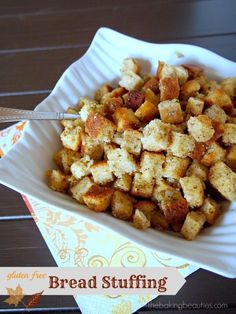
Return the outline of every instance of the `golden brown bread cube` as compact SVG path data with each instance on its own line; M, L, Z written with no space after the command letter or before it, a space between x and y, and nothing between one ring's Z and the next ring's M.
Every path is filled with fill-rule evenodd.
M182 66L174 66L174 69L178 79L179 83L179 85L183 85L188 79L189 75L187 70Z
M178 157L184 158L188 156L194 151L195 143L195 142L192 136L190 135L180 133L176 132L172 132L172 142L169 148L169 152Z
M204 107L204 101L194 97L190 97L188 100L186 108L186 112L194 116L196 116L201 115Z
M157 96L151 89L145 89L145 100L150 102L154 105L157 106L157 105L160 101L160 97L159 93Z
M103 145L97 140L93 138L86 134L83 134L82 139L81 149L81 153L84 155L87 155L92 159L96 161L98 161L102 158L103 152Z
M57 170L48 170L46 173L47 183L50 188L55 191L62 192L67 192L68 188L69 190L69 185L68 176L62 173L61 171Z
M104 107L106 112L106 107L108 103L109 103L112 98L122 97L126 92L126 89L122 87L118 87L114 89L110 92L103 95L100 101L100 102Z
M108 163L105 161L101 161L94 163L90 168L90 170L92 174L94 182L100 185L105 185L113 181L114 181L114 176L112 172L109 167Z
M222 88L215 88L210 90L205 98L205 102L210 105L217 105L227 112L231 112L233 108L233 104L231 99L230 96L228 96Z
M191 177L186 177L180 178L180 183L183 190L184 196L187 201L191 207L199 207L203 204L204 198L204 189L202 180L199 177L195 176L189 176Z
M119 191L115 191L112 197L111 204L112 214L113 216L123 220L127 220L128 219L132 216L133 212L133 201L131 197L127 194L123 192Z
M137 74L131 71L124 71L121 76L121 80L119 81L119 85L129 91L134 90L138 90L143 86L144 82L142 78Z
M152 77L148 79L145 83L143 87L143 90L149 89L153 91L156 95L159 91L159 83L156 77Z
M159 152L163 150L167 150L171 142L171 128L170 124L163 123L161 120L157 119L150 121L144 128L143 131L143 135L142 142L144 151L145 150L156 152Z
M169 228L169 224L166 219L162 211L160 210L156 211L154 211L151 217L151 225L152 227L162 231L170 229Z
M112 91L112 89L113 89L111 85L106 83L107 84L103 84L100 88L96 90L95 95L95 100L99 102L100 102L103 96L108 93Z
M134 158L132 154L128 153L125 149L117 148L110 150L107 153L108 163L111 171L118 177L126 173L131 174L137 171L138 167Z
M158 104L158 108L160 113L160 115L162 122L169 123L179 123L183 122L183 114L179 101L176 99L171 99L173 100L169 100L163 101Z
M186 175L187 176L196 176L200 178L203 181L207 180L208 172L208 168L203 165L197 161L195 159L191 164L187 170Z
M220 161L218 161L210 168L209 175L209 181L212 185L215 188L227 199L231 201L235 201L236 199L236 173L231 170L224 162Z
M106 187L103 187L96 184L93 184L89 189L83 196L83 200L87 207L92 210L98 212L106 211L110 205L112 196L114 192L114 190L110 188Z
M175 99L179 97L180 86L179 85L178 77L174 68L174 67L164 63L159 63L158 73L159 79L160 99L160 101Z
M128 129L137 129L139 126L139 121L132 110L124 107L120 107L122 108L117 108L113 115L113 118L117 126L117 131L119 132L123 132Z
M91 167L93 163L93 159L92 161L89 156L85 156L79 159L79 160L74 162L71 166L71 172L76 179L78 180L85 176L89 175L91 171L90 172L90 167Z
M197 94L201 87L200 82L196 79L193 80L189 80L181 86L181 94L183 99L186 100L191 97L195 97Z
M227 122L224 126L224 132L222 137L222 141L226 144L236 144L236 124L228 123Z
M206 217L205 216L201 211L192 211L188 213L183 225L181 229L181 233L184 237L184 238L188 240L194 240L201 230L203 226L206 221Z
M62 149L55 153L53 157L55 162L59 169L65 173L65 174L69 174L71 173L70 168L73 163L74 162L80 159L80 153L76 151L71 150L66 148L62 148Z
M150 221L143 212L137 209L136 208L133 218L133 224L135 228L142 230L144 230L150 227Z
M205 215L206 219L209 224L214 224L216 220L219 216L221 212L220 210L220 206L217 202L210 198L206 198L201 208L200 209L203 213Z
M163 174L163 165L165 161L165 157L163 154L159 154L150 152L144 151L141 156L140 165L140 169L141 173L151 180L157 177L161 177Z
M224 161L225 159L226 152L225 149L224 149L217 144L218 143L213 142L208 148L206 152L201 161L201 165L202 164L205 166L209 167L215 163L216 161L220 160Z
M206 142L212 138L215 132L215 130L210 119L205 115L200 115L196 117L190 117L190 118L187 123L188 129L189 134L193 136L194 139L198 142Z
M204 115L208 116L210 119L221 123L225 123L227 119L227 114L225 112L220 106L214 104L212 105L204 111Z
M145 100L145 101L135 112L135 116L141 121L146 123L157 117L157 116L159 112L157 106L155 105L151 102L147 100Z
M233 145L228 149L226 157L226 162L229 167L233 170L236 171L236 145Z
M144 174L140 173L135 173L133 180L131 191L131 193L132 195L141 197L148 198L152 196L154 185L154 180L147 177Z
M105 107L102 105L97 103L95 100L87 98L81 98L80 101L80 106L81 108L79 112L80 116L82 122L86 122L90 113L98 113L103 114L105 110Z
M113 185L114 188L121 190L125 192L129 192L131 188L132 184L132 176L126 173L122 175L116 179Z
M203 70L202 68L196 65L192 64L182 64L183 67L188 71L189 77L190 79L198 77L202 74Z
M134 130L128 129L130 130L125 130L123 134L123 140L121 143L121 148L123 148L127 150L130 153L136 156L139 156L141 152L142 146L141 138L143 137L142 133L136 130Z
M167 155L165 161L163 172L163 176L169 178L175 179L179 179L185 175L187 169L190 162L190 159L188 158L180 158L175 156L169 155Z
M228 96L232 97L236 97L236 77L231 77L227 78L223 80L222 80L220 84L223 89Z
M148 219L149 220L151 220L151 218L154 213L157 209L157 205L153 202L151 201L147 201L143 200L145 201L139 201L134 205L134 209L137 209L143 212Z
M78 127L70 128L66 127L63 131L60 136L62 143L62 145L66 148L70 149L74 151L78 151L80 149L82 138L82 129L80 126L76 126Z
M79 203L84 204L83 197L83 196L89 189L93 184L93 182L90 177L84 177L76 183L70 188L70 192L73 198L77 200Z

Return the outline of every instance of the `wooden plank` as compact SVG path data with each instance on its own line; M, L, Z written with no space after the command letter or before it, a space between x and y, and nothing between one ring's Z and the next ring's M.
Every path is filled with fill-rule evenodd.
M81 2L77 2L77 7L70 10L60 11L54 10L47 7L40 11L40 14L19 15L0 18L0 28L2 32L0 40L0 50L31 48L50 47L72 45L88 45L97 29L103 26L111 27L128 34L132 36L136 36L144 40L155 41L167 39L172 40L176 38L194 37L198 36L218 34L227 34L235 32L235 18L236 2L233 0L222 1L224 0L190 1L137 1L135 5L132 3L123 5L97 6L86 9L80 9Z

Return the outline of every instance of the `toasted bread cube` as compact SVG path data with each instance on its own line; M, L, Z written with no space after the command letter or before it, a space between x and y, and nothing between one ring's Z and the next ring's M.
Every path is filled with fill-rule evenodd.
M143 90L149 89L153 91L156 95L159 91L159 82L157 78L155 77L150 77L145 83L143 87Z
M201 115L204 107L204 101L197 98L191 97L188 100L186 108L186 112L194 116L196 116Z
M150 89L145 89L145 100L151 102L153 105L158 106L156 105L160 102L160 98L159 94L157 95Z
M191 164L187 170L186 175L187 176L196 176L200 178L203 181L207 180L208 171L207 167L206 167L198 162L199 161L194 160Z
M220 211L220 206L217 202L210 198L206 198L200 210L202 211L205 216L208 223L210 224L214 224L216 220L219 216L221 212Z
M202 74L203 70L201 67L191 64L183 64L182 66L188 71L189 77L190 78L192 78L190 79L198 77Z
M122 175L126 173L131 174L137 171L137 165L132 154L128 153L125 149L117 148L115 149L109 150L107 153L108 162L110 169L117 177L121 177Z
M109 183L110 182L114 181L114 176L109 167L108 163L105 161L101 161L94 163L90 168L90 170L92 174L94 182L100 185L105 185Z
M66 127L60 136L62 143L62 145L66 148L70 149L74 151L78 151L80 147L82 138L82 130L80 126L76 126L78 127L70 128Z
M164 200L164 196L163 192L167 191L170 194L175 190L172 186L167 183L164 179L158 178L157 177L156 184L153 191L152 200L153 200L159 203L159 204Z
M193 79L195 80L190 80L184 83L181 87L181 93L182 97L184 100L188 100L191 97L195 97L200 89L201 87L201 86L197 79Z
M188 240L192 240L196 238L196 237L199 233L203 227L204 223L206 222L206 218L204 214L202 212L198 211L192 211L188 213L180 232L184 237L184 238Z
M218 143L213 142L208 148L206 152L201 161L201 164L208 167L212 165L217 161L220 160L224 161L225 159L226 152L225 149L224 149L217 144Z
M76 119L64 119L60 120L60 122L65 129L67 127L72 128L78 126L84 127L83 126L83 120L82 122L80 118ZM66 111L66 113L73 114L78 114L78 110L76 108L68 107Z
M180 89L178 78L175 70L174 67L164 63L159 63L158 74L160 80L159 81L160 97L160 101L170 100L172 99L176 99L179 97L179 93Z
M188 158L180 158L175 156L169 155L167 155L165 161L163 172L163 176L168 178L175 179L179 179L184 176L185 176L186 171L190 162L190 159Z
M104 153L104 159L107 160L108 158L107 159L108 152L119 147L117 144L113 143L104 143L103 147Z
M140 71L138 62L133 58L125 58L122 62L120 70L122 75L123 73L131 71L132 72L138 74L139 72Z
M107 104L111 101L109 100L116 98L121 97L126 93L126 89L122 87L118 87L114 89L110 92L103 95L100 101L100 102L104 107L106 112L106 110Z
M88 118L85 123L85 127L86 131L89 135L91 137L101 142L110 142L113 136L116 129L116 127L113 122L112 122L103 116L101 114L92 112L93 113L90 113Z
M175 66L174 69L176 73L179 83L179 85L183 85L188 79L188 71L182 66Z
M113 187L117 189L121 190L125 192L129 192L131 188L132 184L132 176L128 174L124 174L122 175L115 180Z
M145 96L143 92L141 91L131 90L133 91L129 91L127 94L123 95L123 99L125 104L125 107L129 108L135 111L136 110L139 108L144 101L145 100Z
M236 171L236 145L232 145L228 150L226 158L226 162L229 167L235 171Z
M92 159L96 161L98 161L102 158L103 152L103 145L97 140L91 137L86 134L83 134L82 139L81 151L83 155L87 155Z
M209 175L209 181L213 186L215 188L227 199L231 201L235 201L236 199L236 173L231 170L224 162L220 161L218 161L210 168Z
M152 180L141 173L135 173L131 190L131 193L132 195L141 197L148 198L152 196L154 186L154 182L153 178Z
M67 174L69 174L71 173L70 168L73 163L74 162L80 159L80 153L66 148L63 148L54 154L54 160L56 164L60 170Z
M121 147L125 149L130 153L136 156L139 156L141 152L142 146L141 138L143 136L141 132L134 130L125 130L124 133L123 138L123 142L121 143Z
M91 99L87 98L81 98L80 101L80 103L82 107L79 112L81 120L84 122L86 122L90 114L90 113L94 112L93 113L97 112L98 113L103 113L105 109L104 106L100 105L95 101Z
M221 123L225 123L227 119L227 114L225 112L220 106L216 105L212 105L204 111L204 115L208 116L210 119Z
M214 128L211 121L207 116L203 115L200 115L196 117L190 117L190 118L187 123L188 129L188 131L193 137L197 142L205 142L211 139L215 132Z
M144 151L141 156L140 166L140 170L144 176L145 176L148 178L153 179L157 177L161 177L163 174L163 165L165 161L165 157L163 154L159 154L150 152Z
M131 197L127 194L123 192L119 191L115 191L112 197L111 204L112 214L113 216L123 220L127 220L128 219L132 216L133 212L133 201Z
M139 90L142 86L144 83L143 79L137 74L131 71L127 71L122 73L121 80L119 81L119 85L129 91L134 90Z
M159 112L157 106L152 103L149 101L145 100L145 101L135 112L135 116L141 121L146 123L157 117L158 113Z
M105 114L107 118L112 119L112 117L117 108L123 107L124 106L124 102L122 97L112 97L107 100L106 107L106 112Z
M134 209L137 209L143 212L148 219L149 220L151 220L152 215L153 215L155 211L156 213L157 206L154 202L150 201L138 201L136 204L135 202Z
M99 102L100 102L103 96L108 93L112 91L113 87L112 89L112 86L106 83L107 84L103 84L100 88L96 90L95 96L95 100Z
M83 200L87 207L92 210L98 212L102 212L107 210L111 203L111 199L114 192L114 190L110 188L106 187L102 187L96 184L93 184L89 189L83 196Z
M47 182L48 186L53 190L55 191L62 192L67 192L68 188L69 190L69 185L68 176L62 173L61 171L57 170L49 170L46 172Z
M84 204L83 197L83 196L89 189L93 184L93 182L90 177L83 177L83 178L73 185L72 186L70 189L70 192L73 198L77 200L80 204Z
M222 141L227 144L236 144L236 124L228 123L227 122L224 126L224 132L222 137Z
M137 129L139 126L139 121L132 110L127 108L121 107L122 108L117 108L114 114L113 113L113 118L115 122L117 125L117 130L118 132L122 132L128 129Z
M162 211L160 210L158 211L154 211L154 212L151 217L151 225L152 227L162 231L170 229L169 228L169 224L166 219Z
M163 101L158 104L158 108L160 112L160 116L162 121L168 123L179 123L183 122L183 114L179 101L176 99L172 99L174 100L169 100Z
M228 96L222 88L213 88L215 89L211 89L205 98L205 102L210 105L217 105L227 112L231 112L233 108L233 104L231 99L230 96Z
M137 209L136 208L133 218L133 224L135 228L142 230L144 230L150 227L150 221L143 212Z
M142 142L144 151L145 150L156 152L159 152L163 150L167 150L171 142L171 129L170 124L163 123L161 120L157 119L150 121L144 128Z
M230 77L228 78L227 78L223 80L222 80L220 84L227 95L231 97L236 97L236 77Z
M169 148L169 151L174 155L178 157L184 158L190 155L193 151L195 147L195 142L192 136L190 135L180 133L176 132L172 132L172 143Z
M116 132L113 137L112 142L120 146L123 144L124 140L124 133L118 132Z
M186 177L180 178L180 183L183 190L184 196L187 201L191 207L198 207L202 205L204 200L204 189L202 181L199 177L195 176L190 176L192 177Z
M90 167L91 167L93 163L93 159L92 161L89 156L84 156L79 160L74 162L71 166L71 172L76 179L78 180L85 176L89 175L91 171L90 172Z

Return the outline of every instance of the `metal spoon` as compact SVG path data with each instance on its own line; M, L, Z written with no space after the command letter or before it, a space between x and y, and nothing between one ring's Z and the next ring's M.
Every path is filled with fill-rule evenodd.
M10 108L0 107L0 123L7 122L11 122L23 120L54 120L71 119L75 119L80 118L80 114L70 114L58 112L41 112L29 110L14 109Z

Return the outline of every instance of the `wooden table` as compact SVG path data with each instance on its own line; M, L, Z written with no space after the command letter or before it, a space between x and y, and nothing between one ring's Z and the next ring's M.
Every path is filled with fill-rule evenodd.
M99 27L106 26L143 40L160 43L175 42L200 45L236 62L236 0L150 0L146 1L134 0L89 0L85 1L75 0L43 0L39 1L29 0L1 0L0 5L0 106L17 108L32 109L48 95L63 71L86 51L94 34ZM52 257L27 208L19 194L0 185L0 266L54 266L55 262ZM158 303L160 312L171 313L178 311L174 304L191 303L197 304L206 303L213 309L204 309L204 313L236 313L236 280L231 280L203 270L200 270L188 277L186 284L176 296L170 297L161 297L139 311L139 313L157 313ZM44 296L40 304L41 312L66 313L79 311L73 297L60 297ZM0 296L0 312L8 313L8 309ZM217 304L227 304L228 309L216 310ZM185 310L184 313L192 313L192 310ZM0 125L3 129L6 125Z

